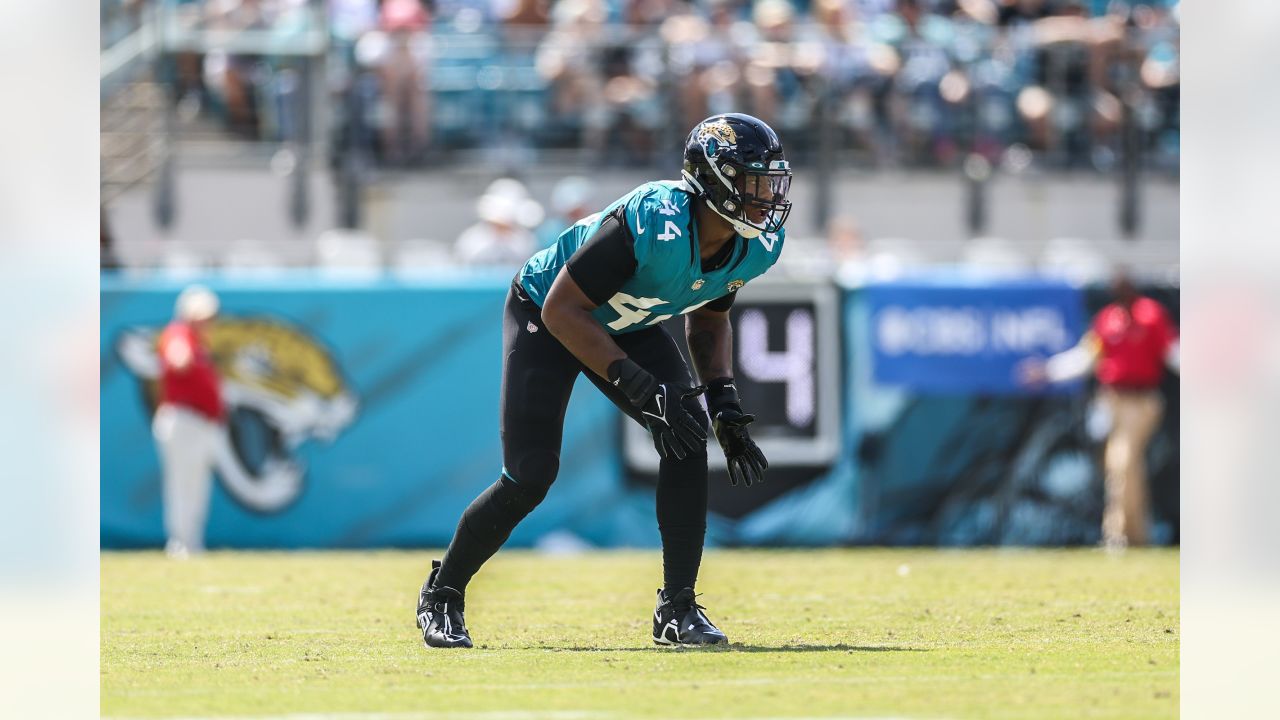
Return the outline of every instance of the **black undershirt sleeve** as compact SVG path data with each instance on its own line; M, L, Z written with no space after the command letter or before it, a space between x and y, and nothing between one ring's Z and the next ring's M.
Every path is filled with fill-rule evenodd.
M727 312L732 306L736 298L736 290L735 290L706 304L704 307L715 312Z
M605 218L595 233L573 255L566 263L565 269L590 300L598 306L603 304L616 294L637 269L637 263L634 252L634 241L626 224L621 218L624 210L622 205Z

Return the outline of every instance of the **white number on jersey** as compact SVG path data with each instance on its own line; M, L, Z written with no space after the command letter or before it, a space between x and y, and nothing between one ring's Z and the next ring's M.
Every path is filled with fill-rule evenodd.
M681 315L691 312L712 301L708 299L685 308L678 313ZM665 314L654 317L653 319L646 323L646 325L655 325L674 316L669 314Z
M668 302L659 298L636 298L628 294L618 292L608 302L619 314L619 318L612 322L608 323L608 327L614 330L621 330L644 320L653 314L647 309ZM656 325L674 316L670 314L662 314L650 318L645 324L649 326ZM703 306L712 300L706 300L683 309L678 314L686 314Z
M763 233L758 236L768 252L772 252L778 239L777 233Z
M682 235L682 234L679 228L673 221L667 220L665 223L665 231L657 236L658 239L664 241L669 241Z
M614 330L620 330L642 321L652 314L646 309L667 302L660 298L637 298L626 293L618 292L609 301L610 306L619 313L619 318L612 322L608 323L608 327Z

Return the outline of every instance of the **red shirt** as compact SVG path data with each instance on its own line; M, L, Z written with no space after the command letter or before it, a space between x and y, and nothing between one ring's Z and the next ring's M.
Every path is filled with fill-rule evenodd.
M160 389L160 402L192 409L215 421L223 420L225 411L222 402L216 368L195 329L189 324L175 320L163 330L158 342L158 350L161 366ZM168 351L171 345L178 342L184 343L191 349L192 359L182 370L171 365L168 359Z
M1095 317L1092 329L1100 344L1100 356L1096 369L1097 380L1104 385L1138 389L1155 388L1163 377L1165 359L1176 333L1164 308L1151 298L1141 297L1134 301L1130 309L1114 303L1103 308Z

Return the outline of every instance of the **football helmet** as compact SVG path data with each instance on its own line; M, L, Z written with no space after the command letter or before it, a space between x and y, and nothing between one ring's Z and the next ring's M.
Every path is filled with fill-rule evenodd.
M738 113L714 115L695 126L686 140L682 176L691 189L715 212L731 224L739 234L748 239L756 237L764 232L773 233L782 228L792 207L788 197L792 173L778 136L766 123L752 116Z

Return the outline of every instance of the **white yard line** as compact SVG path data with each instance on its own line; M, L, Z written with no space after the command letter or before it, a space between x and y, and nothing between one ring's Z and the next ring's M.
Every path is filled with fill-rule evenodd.
M403 713L307 713L276 715L232 716L214 716L200 717L194 716L172 717L164 720L587 720L636 717L640 716L625 715L596 711L495 711L491 712L457 712L435 713L425 712ZM757 716L740 718L736 720L907 720L903 718L859 716ZM143 720L118 716L108 716L103 720ZM686 720L708 720L696 718Z
M576 711L495 711L491 712L446 712L442 713L426 712L398 713L305 713L274 715L186 717L173 717L165 720L589 720L593 718L606 718L612 716L598 712ZM103 720L136 720L131 718L109 716Z
M1064 673L1020 673L941 675L875 675L823 678L779 677L699 679L675 683L680 685L715 686L823 685L855 685L890 682L917 683L1004 680L1035 681L1068 679L1091 680L1167 677L1178 678L1178 669L1125 672L1107 672L1086 674ZM455 690L474 689L488 691L562 689L625 689L643 685L672 686L670 679L654 678L636 678L631 680L533 683L444 683L434 679L433 684L440 689ZM162 689L140 690L119 693L125 697L198 695L209 692L209 688ZM349 716L354 720L381 718L388 720L404 720L450 718L455 715L426 713L418 715L376 714L356 714ZM264 716L274 719L307 720L318 718L325 720L341 720L345 715ZM402 692L421 693L422 686L402 686L383 687L380 692ZM483 718L485 713L458 714L458 717ZM222 720L258 720L258 718L228 716ZM550 715L534 713L533 717L557 720ZM132 720L124 717L108 717L103 720ZM197 720L185 718L173 718L169 720ZM495 720L506 720L501 716L495 716Z

